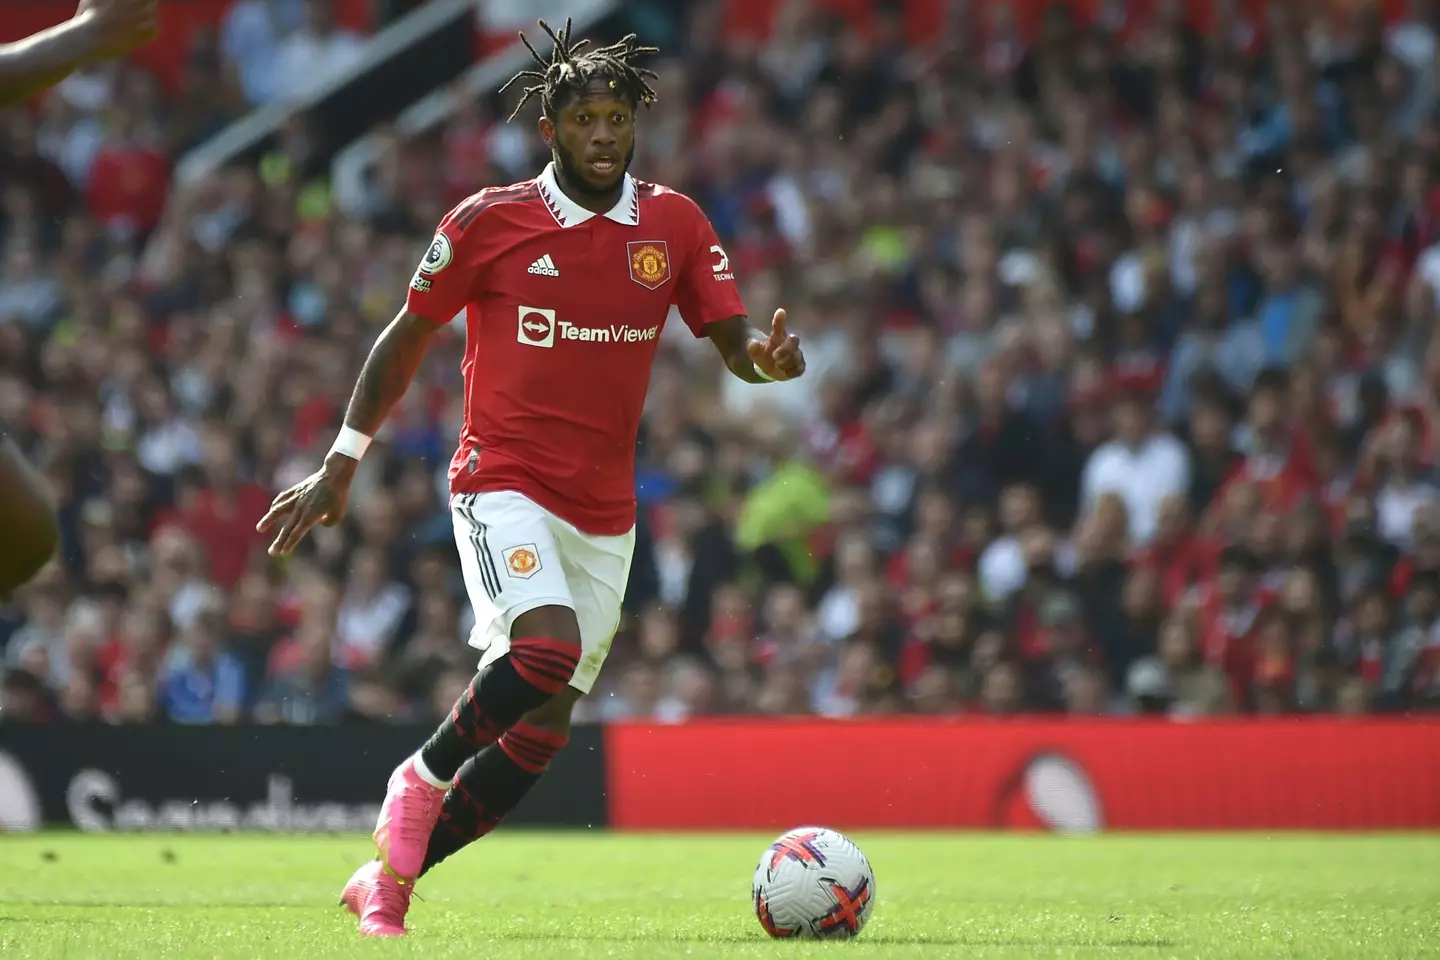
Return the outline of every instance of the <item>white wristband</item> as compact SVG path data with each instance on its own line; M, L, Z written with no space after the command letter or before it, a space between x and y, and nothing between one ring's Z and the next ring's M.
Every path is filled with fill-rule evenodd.
M777 382L757 366L753 364L752 365L754 372L761 380L768 383Z
M358 461L362 459L371 442L372 438L348 426L342 426L331 448L330 453L337 453Z

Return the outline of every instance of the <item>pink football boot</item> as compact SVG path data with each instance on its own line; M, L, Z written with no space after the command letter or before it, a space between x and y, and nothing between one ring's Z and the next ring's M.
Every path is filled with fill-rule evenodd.
M446 789L432 785L419 775L416 769L416 758L412 756L403 762L391 776L374 835L380 859L389 872L404 885L411 885L421 872L432 831L441 811Z
M412 883L403 883L386 871L380 860L373 860L359 868L342 891L340 903L359 919L359 930L362 935L373 937L397 937L406 935L405 921L414 887Z
M383 872L383 867L378 860L372 860L358 868L343 888L339 902L352 915L358 919L362 912L369 888L374 884L377 873Z

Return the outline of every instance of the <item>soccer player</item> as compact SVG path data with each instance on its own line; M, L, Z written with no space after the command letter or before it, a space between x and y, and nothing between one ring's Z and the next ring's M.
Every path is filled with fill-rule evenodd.
M0 44L0 110L22 103L92 60L124 54L154 37L158 22L158 0L82 0L75 16L69 21L13 43ZM33 577L55 552L59 538L58 520L43 480L6 435L5 425L0 422L0 546L0 602Z
M572 707L593 686L617 628L635 540L634 451L660 329L674 304L694 336L710 338L732 374L752 384L789 379L805 371L798 339L786 332L785 311L776 310L767 334L751 330L728 257L706 217L688 196L630 177L637 108L656 98L635 58L658 50L637 46L633 35L595 50L541 23L554 53L517 77L534 79L519 106L537 95L544 109L538 128L553 158L537 179L478 192L447 214L412 280L405 308L378 338L360 373L340 434L320 471L278 496L258 529L277 532L270 552L288 554L313 525L340 521L358 461L417 370L433 333L464 310L468 329L464 359L465 419L450 470L453 521L464 577L478 620L469 644L482 651L478 674L432 737L391 775L375 833L378 857L355 873L341 895L367 935L401 936L415 880L428 869L494 828L530 789L568 739Z

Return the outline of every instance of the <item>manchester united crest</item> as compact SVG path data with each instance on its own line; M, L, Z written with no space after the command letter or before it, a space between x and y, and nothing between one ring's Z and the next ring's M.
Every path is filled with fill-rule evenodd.
M521 579L528 579L541 569L541 565L536 546L531 543L505 549L502 553L509 576Z
M665 241L634 241L627 244L631 279L648 289L656 290L670 279L670 266L668 258L668 249Z

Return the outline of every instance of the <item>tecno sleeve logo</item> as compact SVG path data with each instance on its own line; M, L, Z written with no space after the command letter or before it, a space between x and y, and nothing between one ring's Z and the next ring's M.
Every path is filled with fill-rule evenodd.
M537 347L549 348L554 346L556 328L556 316L553 310L522 305L518 307L517 341L522 344Z
M32 783L27 773L17 760L7 753L0 752L0 832L34 832L40 828L42 819L41 807Z

